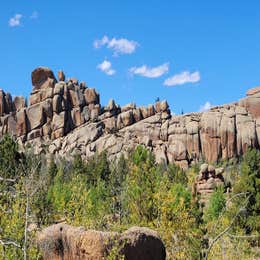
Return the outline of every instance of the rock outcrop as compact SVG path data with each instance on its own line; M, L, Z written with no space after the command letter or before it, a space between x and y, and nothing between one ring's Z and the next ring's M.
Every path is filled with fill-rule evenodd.
M57 224L44 229L38 234L37 241L39 248L42 250L44 259L50 259L54 260L62 259L66 260L73 259L77 259L86 260L90 259L101 260L110 254L112 248L117 252L117 256L122 255L127 260L164 260L166 257L166 251L163 243L156 232L147 228L139 227L133 227L120 234L115 232L104 232L92 230L86 230L81 227L77 228L64 224Z
M36 151L40 152L47 146L50 153L69 158L79 152L85 160L96 152L106 149L110 158L118 157L120 153L126 153L140 143L155 153L156 161L161 162L173 162L185 168L194 162L204 159L209 162L215 162L221 159L228 159L243 155L250 146L259 149L260 141L260 87L249 90L246 97L235 103L214 107L206 112L173 116L166 101L161 101L147 107L138 107L134 104L129 104L122 107L116 104L114 100L110 100L107 106L101 106L100 97L95 89L87 87L86 83L73 78L67 80L63 72L59 71L57 80L51 70L47 68L37 68L32 73L32 81L33 89L29 99L30 103L28 107L23 97L16 97L12 100L11 95L0 89L0 136L9 133L19 140L21 144L32 143Z
M224 173L224 168L216 168L212 165L210 165L205 163L200 166L200 171L195 183L195 191L199 196L200 194L200 202L202 206L206 206L212 193L216 190L217 187L223 187L223 189L225 184L224 182L224 178L222 174Z

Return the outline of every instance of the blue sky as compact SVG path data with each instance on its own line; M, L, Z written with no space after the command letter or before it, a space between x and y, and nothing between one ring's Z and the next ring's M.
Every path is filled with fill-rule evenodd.
M138 105L147 105L154 102L156 98L167 99L174 113L197 111L206 104L216 105L235 101L244 96L247 89L260 84L260 1L225 0L213 1L176 0L146 1L126 0L94 1L44 0L10 0L0 2L0 72L1 70L0 87L13 95L29 96L32 87L30 77L31 70L39 66L48 66L56 73L61 68L68 77L74 77L86 82L89 87L94 87L100 92L102 105L106 105L111 97L121 105L134 101Z

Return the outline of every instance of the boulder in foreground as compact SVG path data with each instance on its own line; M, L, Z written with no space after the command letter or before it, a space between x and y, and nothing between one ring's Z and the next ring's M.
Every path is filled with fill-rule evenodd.
M103 259L110 254L111 250L118 252L118 255L123 255L126 260L164 260L166 257L166 251L163 243L156 232L150 229L141 227L133 227L129 229L121 234L114 232L106 232L91 230L86 230L81 227L76 228L65 224L57 224L46 228L38 234L37 240L39 248L42 250L44 259L50 259L55 260L62 259L66 260L73 259L89 260L92 259L99 260Z

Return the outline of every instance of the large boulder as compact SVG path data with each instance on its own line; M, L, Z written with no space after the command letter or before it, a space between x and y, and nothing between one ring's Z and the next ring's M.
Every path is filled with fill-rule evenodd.
M260 93L260 86L257 87L249 89L246 93L247 96L251 96L256 94L259 93Z
M148 117L149 117L148 111L147 107L142 106L142 107L139 108L141 112L142 118L144 118L144 119Z
M58 95L55 95L53 99L53 111L57 113L59 113L63 110L62 103L62 96Z
M27 116L28 120L28 130L32 130L36 128L41 127L45 122L44 110L42 105L43 104L39 103L28 107L26 111Z
M85 90L85 94L84 92L85 98L85 100L87 105L90 104L99 104L99 95L94 88L88 88L86 89Z
M65 117L66 113L64 112L62 112L58 114L56 113L54 113L52 120L52 129L53 131L57 130L61 128L64 128L65 124Z
M239 104L247 109L254 118L260 118L260 93L258 92L257 94L251 95L246 98L240 100Z
M199 194L200 196L199 202L203 207L207 207L210 200L211 195L214 193L216 187L224 187L225 184L223 175L222 175L224 171L224 168L215 168L213 165L203 164L200 167L200 171L198 176L196 177L195 186L195 193Z
M16 130L16 123L15 116L13 114L9 114L8 116L7 114L7 132L12 135L16 136L17 135Z
M134 103L130 103L128 104L127 104L121 108L121 112L125 112L131 110L136 109L136 104Z
M5 93L1 88L0 91L0 116L4 116L2 115L7 114L13 111L14 109L13 103L12 101L12 97L10 93Z
M26 113L26 109L24 108L20 110L16 113L16 119L17 121L16 126L16 130L17 136L22 136L26 134L27 132L27 128Z
M75 228L71 226L64 224L57 224L44 229L38 236L38 244L40 248L43 252L44 259L60 260L61 259L65 260L76 259L93 259L100 260L104 258L107 254L106 250L109 244L109 239L113 237L113 233L100 232L92 230L87 231L81 227Z
M168 110L169 106L166 100L162 100L164 101L159 102L161 101L156 102L155 105L155 109L157 113L160 112L164 112Z
M84 117L81 113L80 108L74 108L73 110L72 108L71 115L71 116L73 123L74 126L77 127L83 124L84 122Z
M81 107L81 106L85 105L85 101L82 91L81 93L81 89L77 86L75 89L71 90L69 90L70 97L70 101L73 108L77 107ZM95 103L94 101L93 103Z
M133 113L130 109L129 111L124 112L118 115L117 122L117 128L120 129L122 128L130 125L133 124L134 120Z
M6 105L6 113L9 113L13 111L14 109L12 99L12 97L10 93L6 93L5 97Z
M19 111L24 108L26 107L26 101L24 97L20 96L16 96L13 101L13 103L15 111Z
M129 260L164 260L166 257L166 253L164 245L162 241L156 232L150 229L143 227L133 227L122 233L121 238L120 238L124 246L122 250L122 254L124 255L124 259Z
M61 70L59 70L58 73L58 80L61 81L65 81L65 75L63 71Z
M3 116L6 112L6 106L5 93L1 88L0 91L0 116Z
M33 105L41 102L49 98L52 98L53 96L53 86L51 86L49 87L43 88L33 92L30 96L30 105Z
M49 68L44 67L41 67L37 68L33 71L31 76L32 80L32 84L34 88L33 90L37 90L43 88L54 87L56 81L55 77L53 73Z
M148 105L147 109L147 113L148 117L153 116L155 113L155 109L153 105Z
M142 116L141 110L138 108L134 109L133 110L133 115L135 122L137 122L143 119Z
M112 111L117 109L117 107L114 100L112 99L110 99L108 104L107 109L108 111Z
M75 259L88 260L92 259L99 260L105 259L110 253L113 248L117 250L118 256L121 255L127 260L164 260L166 257L166 253L164 245L157 233L147 228L133 227L121 234L114 232L104 232L92 230L86 230L81 227L76 228L65 224L57 224L46 228L38 234L37 239L38 246L42 250L44 259L50 259L55 260L61 259L66 260Z
M56 83L54 89L54 95L63 95L64 93L65 82L58 82L60 83Z

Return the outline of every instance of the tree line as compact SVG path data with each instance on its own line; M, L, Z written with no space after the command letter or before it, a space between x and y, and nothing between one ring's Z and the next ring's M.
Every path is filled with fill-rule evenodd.
M10 136L4 136L0 142L0 258L7 259L41 259L41 254L38 250L35 241L36 233L42 228L52 224L64 221L72 225L101 230L118 231L124 230L131 226L146 226L158 231L166 247L168 259L248 259L259 258L260 204L260 150L249 150L237 163L222 162L229 170L227 177L231 189L222 188L215 191L212 195L207 207L201 210L198 195L192 192L192 188L199 170L199 163L185 171L174 164L157 164L153 154L142 146L137 146L135 150L131 152L127 158L122 155L116 160L110 161L105 151L95 155L86 162L82 160L80 155L75 156L74 161L67 161L63 159L52 158L48 154L34 155L32 147L28 147L21 153L17 144Z

